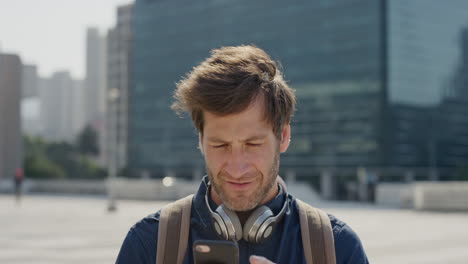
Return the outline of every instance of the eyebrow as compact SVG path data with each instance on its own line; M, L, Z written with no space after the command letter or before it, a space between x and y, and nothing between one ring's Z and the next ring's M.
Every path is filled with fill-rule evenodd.
M208 137L207 141L211 142L220 143L229 143L229 141L226 141L222 139L215 136L211 136L213 137ZM250 141L261 140L267 137L267 135L257 135L250 137L243 141Z
M226 141L217 137L213 137L215 136L211 137L208 137L207 141L221 143L225 143Z
M261 140L267 137L267 135L256 135L254 136L253 136L249 138L248 138L244 141L250 141Z

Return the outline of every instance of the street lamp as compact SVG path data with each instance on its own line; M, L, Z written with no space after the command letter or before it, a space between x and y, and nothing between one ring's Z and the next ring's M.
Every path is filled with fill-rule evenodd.
M110 212L116 211L117 207L116 204L114 183L117 175L117 158L118 152L117 141L117 124L118 100L120 96L120 92L118 88L113 88L108 91L109 107L110 105L108 114L109 122L108 132L110 145L109 146L109 152L108 175L107 183L108 205L107 210Z

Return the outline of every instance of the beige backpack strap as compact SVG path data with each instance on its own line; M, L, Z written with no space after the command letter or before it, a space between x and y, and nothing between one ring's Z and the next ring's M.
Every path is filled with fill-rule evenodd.
M305 258L307 264L336 264L336 260L333 234L330 220L327 214L323 211L317 208L315 208L297 199L296 200L299 210L299 215L301 228L301 232Z
M184 258L187 246L190 227L190 214L193 195L190 195L167 205L161 210L159 224L158 232L157 249L156 264L172 263L177 264L181 264Z

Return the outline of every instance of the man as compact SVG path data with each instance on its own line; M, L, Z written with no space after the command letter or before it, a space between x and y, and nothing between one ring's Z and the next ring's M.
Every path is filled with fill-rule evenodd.
M237 47L225 47L212 51L211 57L200 64L177 85L173 110L188 112L199 134L199 147L205 161L207 177L203 179L199 189L193 198L190 216L190 235L183 263L193 263L192 246L194 241L201 239L208 240L220 240L219 226L214 226L213 212L221 208L234 214L233 218L237 218L244 229L244 235L236 233L234 240L238 240L240 263L305 263L298 212L298 203L278 182L280 153L285 152L289 146L291 129L290 120L295 108L295 98L293 90L286 84L274 61L262 50L253 46L239 46ZM131 228L122 246L116 263L155 263L160 211L143 219ZM365 253L358 237L346 224L330 215L335 247L336 263L368 263ZM271 211L279 220L272 232L261 242L249 240L245 230L260 207Z
M15 171L14 175L15 191L16 202L19 203L21 198L21 188L23 180L23 170L20 168L16 168Z

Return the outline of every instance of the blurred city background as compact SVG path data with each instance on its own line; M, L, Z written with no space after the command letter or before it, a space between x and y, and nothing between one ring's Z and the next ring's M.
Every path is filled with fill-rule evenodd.
M296 91L298 103L292 122L292 145L281 157L280 175L289 183L290 191L298 197L329 210L350 224L361 236L372 262L379 263L466 263L468 243L468 48L468 0L296 0L290 1L268 0L152 0L12 1L0 0L0 263L89 263L112 262L129 227L142 217L157 210L164 204L193 192L204 174L203 160L197 148L197 135L188 117L180 118L169 108L176 82L209 54L210 49L232 45L253 44L263 49L281 64L285 79ZM15 182L23 195L23 200L14 200ZM40 217L35 226L29 222Z

